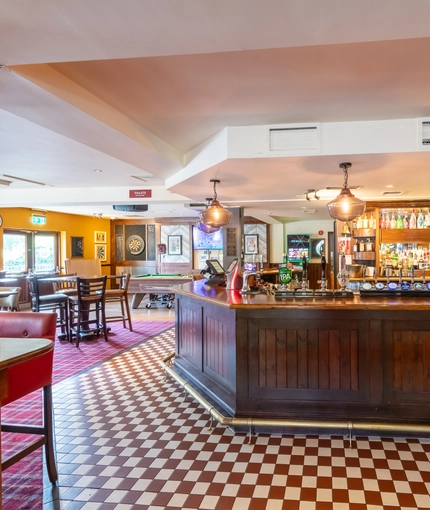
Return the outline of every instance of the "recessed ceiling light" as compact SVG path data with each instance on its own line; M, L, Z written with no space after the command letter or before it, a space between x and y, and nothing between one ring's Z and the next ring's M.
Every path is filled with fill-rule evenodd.
M98 173L102 173L104 171L101 169L96 168L95 170L94 168L94 172Z
M389 184L384 187L388 188L394 188L394 185L390 184Z

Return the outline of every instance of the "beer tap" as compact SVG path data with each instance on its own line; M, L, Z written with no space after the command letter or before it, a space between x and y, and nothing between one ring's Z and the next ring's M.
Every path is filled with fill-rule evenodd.
M326 260L324 254L321 257L321 289L316 289L315 291L315 295L321 297L333 296L333 291L331 290L327 290L326 266Z

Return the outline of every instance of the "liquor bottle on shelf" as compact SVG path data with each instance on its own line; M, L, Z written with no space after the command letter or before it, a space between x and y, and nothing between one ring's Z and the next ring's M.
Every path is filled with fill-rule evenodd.
M409 229L410 225L409 226L409 222L406 212L403 220L403 228L405 229Z
M363 220L363 229L367 229L370 228L369 225L369 221L367 217L367 214L365 214Z
M421 209L420 208L417 220L417 228L420 229L424 228L424 217Z
M425 217L425 228L430 228L430 210L429 208Z
M381 230L385 229L385 218L383 213L381 213L379 221L379 227Z
M409 226L410 229L415 229L417 225L416 216L414 212L414 210L413 209L410 217Z
M357 229L362 229L363 227L363 220L360 216L357 220Z
M398 215L396 223L396 229L403 229L403 221L399 210Z
M396 218L395 220L394 212L392 212L391 216L390 225L390 229L396 229Z
M376 229L376 221L373 215L373 213L372 211L369 221L369 229Z

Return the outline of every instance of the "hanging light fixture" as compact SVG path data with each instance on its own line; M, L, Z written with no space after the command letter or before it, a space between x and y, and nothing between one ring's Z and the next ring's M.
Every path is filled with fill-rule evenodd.
M348 187L348 170L351 166L351 163L347 162L339 164L339 167L343 169L344 173L344 185L339 195L333 200L327 204L328 211L331 217L343 221L350 221L360 216L364 213L367 204L353 195Z
M217 199L216 186L221 181L214 179L209 180L213 183L213 198L207 208L199 214L200 222L205 225L212 228L219 228L230 223L232 216L231 212L221 206L221 205Z
M219 231L220 227L211 227L206 225L199 221L196 225L199 230L205 233L210 234ZM208 207L212 200L212 198L206 198L206 210Z

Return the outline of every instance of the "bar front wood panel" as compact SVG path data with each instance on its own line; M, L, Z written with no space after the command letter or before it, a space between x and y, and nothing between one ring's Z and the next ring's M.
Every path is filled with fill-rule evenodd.
M182 291L177 295L180 305L177 309L180 324L177 335L178 355L174 365L192 376L197 385L218 402L231 415L242 418L256 418L377 423L428 424L430 417L430 300L419 300L408 303L403 300L369 300L356 298L352 301L300 302L287 301L283 306L268 296L242 297L238 294L215 289L206 292L201 286L196 286L196 292ZM189 309L191 314L201 314L201 333L189 338L190 334L187 330L193 323L185 309ZM189 354L199 341L201 345L202 369L198 367Z
M191 303L195 306L182 306L184 300L178 300L176 306L178 315L176 321L176 328L179 340L176 345L176 357L181 356L197 369L203 371L203 355L202 332L202 315L203 307L197 303Z
M357 392L359 388L359 371L358 328L357 323L330 322L324 330L322 324L310 324L310 321L293 321L286 330L281 323L269 325L261 325L251 320L249 327L250 332L249 343L249 358L250 372L258 374L250 386L250 397L265 396L270 390L277 389L278 398L293 398L298 393L290 390L306 390L312 395L314 391L345 392ZM366 374L361 377L365 385ZM251 338L256 338L258 342L253 342ZM355 398L348 394L348 399ZM367 393L367 384L364 389ZM363 359L360 365L364 365Z

